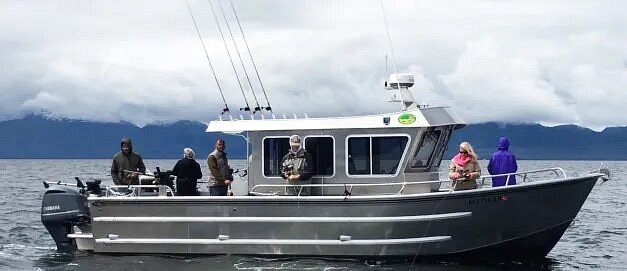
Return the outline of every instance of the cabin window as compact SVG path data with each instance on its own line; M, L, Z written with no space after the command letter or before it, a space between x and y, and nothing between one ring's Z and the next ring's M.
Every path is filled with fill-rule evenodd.
M439 167L442 160L442 157L444 153L446 148L446 143L447 145L452 130L452 126L450 126L443 130L443 134L441 137L439 151L435 151L432 164L433 167Z
M347 169L348 175L395 175L398 171L401 160L406 150L409 136L360 136L358 137L349 137L347 140Z
M329 136L310 136L305 138L304 147L311 156L314 170L313 173L314 176L330 176L334 175L334 163L335 159L334 146L334 139Z
M370 165L371 167L370 152L370 137L354 137L348 139L348 175L358 175L371 174Z
M284 155L287 154L290 148L289 143L289 137L271 137L269 138L264 138L263 143L263 175L266 177L279 177L281 173L281 162Z
M410 164L412 168L427 167L432 157L435 152L439 138L440 138L441 132L440 130L435 130L431 131L426 131L423 135L420 145L414 155Z

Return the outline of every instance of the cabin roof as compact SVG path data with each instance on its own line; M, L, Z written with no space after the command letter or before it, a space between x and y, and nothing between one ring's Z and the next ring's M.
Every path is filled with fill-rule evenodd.
M456 124L462 126L466 124L448 107L429 107L415 110L372 115L339 117L317 118L256 119L252 120L248 119L218 120L209 122L206 132L239 133L249 131L269 131L292 130L311 130L344 129L381 128L427 127ZM385 123L385 118L389 118L389 124Z

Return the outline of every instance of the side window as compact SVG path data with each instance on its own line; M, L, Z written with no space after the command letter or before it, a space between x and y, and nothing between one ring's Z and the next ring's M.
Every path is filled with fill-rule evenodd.
M408 138L401 136L395 137L372 137L372 174L395 174L400 163L401 158L405 150L407 144Z
M370 158L370 137L352 137L348 139L348 165L347 163L349 175L370 175L370 167L371 163Z
M283 157L290 149L288 137L282 137L278 138L265 138L263 141L263 175L266 177L276 177L280 176L281 165L281 161Z
M347 151L348 149L347 166L349 175L392 175L396 173L402 157L407 148L408 136L375 136L373 137L349 137Z
M422 140L410 163L411 167L414 168L423 167L427 167L433 155L439 139L441 132L440 130L434 130L432 131L428 131L423 134Z
M445 129L443 134L441 137L441 141L439 151L438 151L434 154L433 161L435 161L432 166L437 168L438 167L439 167L442 160L443 155L446 149L446 145L448 142L451 135L452 127L453 126L450 126Z
M311 156L313 161L313 166L314 170L313 174L316 176L332 176L334 173L334 161L335 157L334 152L334 141L332 137L325 136L321 137L315 136L317 137L305 137L304 147Z

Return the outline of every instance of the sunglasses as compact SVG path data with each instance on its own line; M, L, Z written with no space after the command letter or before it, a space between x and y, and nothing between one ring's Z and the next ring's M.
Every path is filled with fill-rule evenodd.
M468 154L468 152L464 151L459 151L460 154Z

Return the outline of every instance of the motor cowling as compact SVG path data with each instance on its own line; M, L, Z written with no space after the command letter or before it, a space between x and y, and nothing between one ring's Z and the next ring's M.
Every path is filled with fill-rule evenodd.
M72 232L72 227L76 225L81 225L86 223L90 223L90 215L87 198L80 189L75 187L61 186L53 186L47 190L43 196L41 211L41 220L42 222L53 238L59 251L71 251L77 249L73 240L66 236Z

